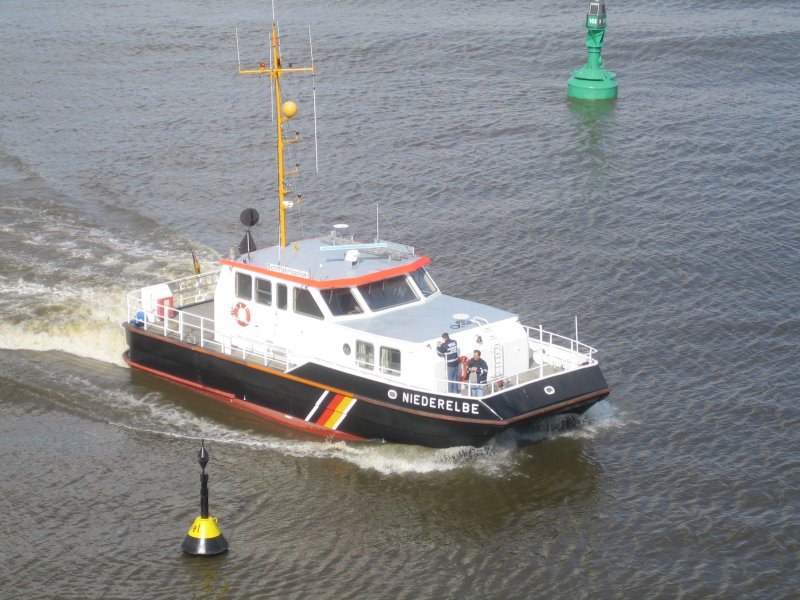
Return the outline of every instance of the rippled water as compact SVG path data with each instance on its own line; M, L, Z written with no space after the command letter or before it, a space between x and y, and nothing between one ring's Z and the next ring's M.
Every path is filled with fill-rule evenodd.
M5 0L0 23L0 481L8 535L0 550L0 597L17 598L195 597L200 598L797 598L800 549L797 349L800 344L799 112L793 75L800 6L789 0L610 3L604 60L620 81L620 97L612 106L586 106L564 98L570 70L582 66L584 3L553 0L537 3L338 1L324 4L278 3L284 56L300 65L308 62L308 25L313 35L319 134L319 175L315 171L310 79L286 78L284 92L302 105L296 126L305 138L293 148L302 170L295 187L305 198L291 218L290 237L314 236L343 220L364 240L373 237L378 206L382 236L414 244L433 259L432 271L446 291L518 311L524 321L570 334L577 314L581 339L598 348L613 394L578 421L552 420L526 433L522 450L502 439L489 448L439 450L376 444L326 444L289 433L123 367L124 292L161 279L190 273L192 248L207 268L242 236L237 214L252 205L265 217L253 234L260 243L274 243L271 138L266 81L236 75L235 27L247 65L263 58L271 8L267 2L29 2ZM232 550L209 560L184 557L179 546L198 509L198 438L206 438L211 455L211 507Z

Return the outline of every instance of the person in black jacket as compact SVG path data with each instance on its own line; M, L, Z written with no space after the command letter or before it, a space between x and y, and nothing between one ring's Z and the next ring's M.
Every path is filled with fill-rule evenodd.
M470 387L470 396L478 396L482 395L487 380L488 370L488 365L481 357L481 351L475 350L472 357L467 364L467 372L469 373Z
M437 354L445 358L447 366L448 392L452 392L456 393L459 391L458 374L459 366L457 342L449 337L449 334L446 332L442 334L442 340L437 345Z

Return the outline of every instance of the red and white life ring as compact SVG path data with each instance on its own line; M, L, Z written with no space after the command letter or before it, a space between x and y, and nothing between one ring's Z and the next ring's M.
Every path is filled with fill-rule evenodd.
M459 360L459 381L467 381L469 377L468 369L467 366L468 360L466 356L460 356L458 360Z
M247 305L243 302L239 302L232 308L231 314L235 319L238 324L243 327L248 326L250 321L251 317L250 311Z

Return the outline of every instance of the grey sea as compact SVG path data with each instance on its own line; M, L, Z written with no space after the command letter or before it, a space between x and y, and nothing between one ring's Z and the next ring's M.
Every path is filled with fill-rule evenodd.
M0 550L0 598L270 598L461 599L574 598L791 599L800 597L800 375L800 178L797 48L800 6L795 0L610 2L603 58L621 85L616 103L580 104L565 97L570 71L585 64L585 0L278 1L283 58L299 67L310 63L309 28L317 77L286 76L283 95L300 104L291 161L301 166L293 186L303 199L290 213L289 238L315 237L343 221L360 240L380 236L412 244L432 259L431 271L445 292L513 310L527 323L570 335L596 347L613 394L579 419L550 419L509 443L442 450L374 443L330 443L296 434L127 368L123 362L125 292L191 272L192 249L207 271L245 234L238 213L252 206L263 215L253 234L260 246L277 241L274 152L268 80L237 74L236 29L243 67L268 58L266 39L273 8L264 0L4 1L0 3L0 493L4 535ZM200 469L195 458L202 438L210 453L210 507L231 549L214 559L184 556L180 545L199 510Z

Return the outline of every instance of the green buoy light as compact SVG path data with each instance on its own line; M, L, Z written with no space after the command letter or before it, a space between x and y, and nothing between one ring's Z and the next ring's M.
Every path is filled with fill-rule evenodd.
M585 26L587 30L586 42L588 57L586 65L580 69L573 70L572 75L568 82L568 97L583 100L595 100L616 99L618 90L618 85L615 79L615 73L606 70L602 65L601 50L606 27L606 16L605 1L590 1Z
M228 550L228 544L217 524L217 519L209 516L208 501L208 474L204 471L209 460L209 456L202 439L201 448L198 452L198 461L201 466L201 515L197 517L188 532L182 544L182 551L191 555L209 556L219 554Z

